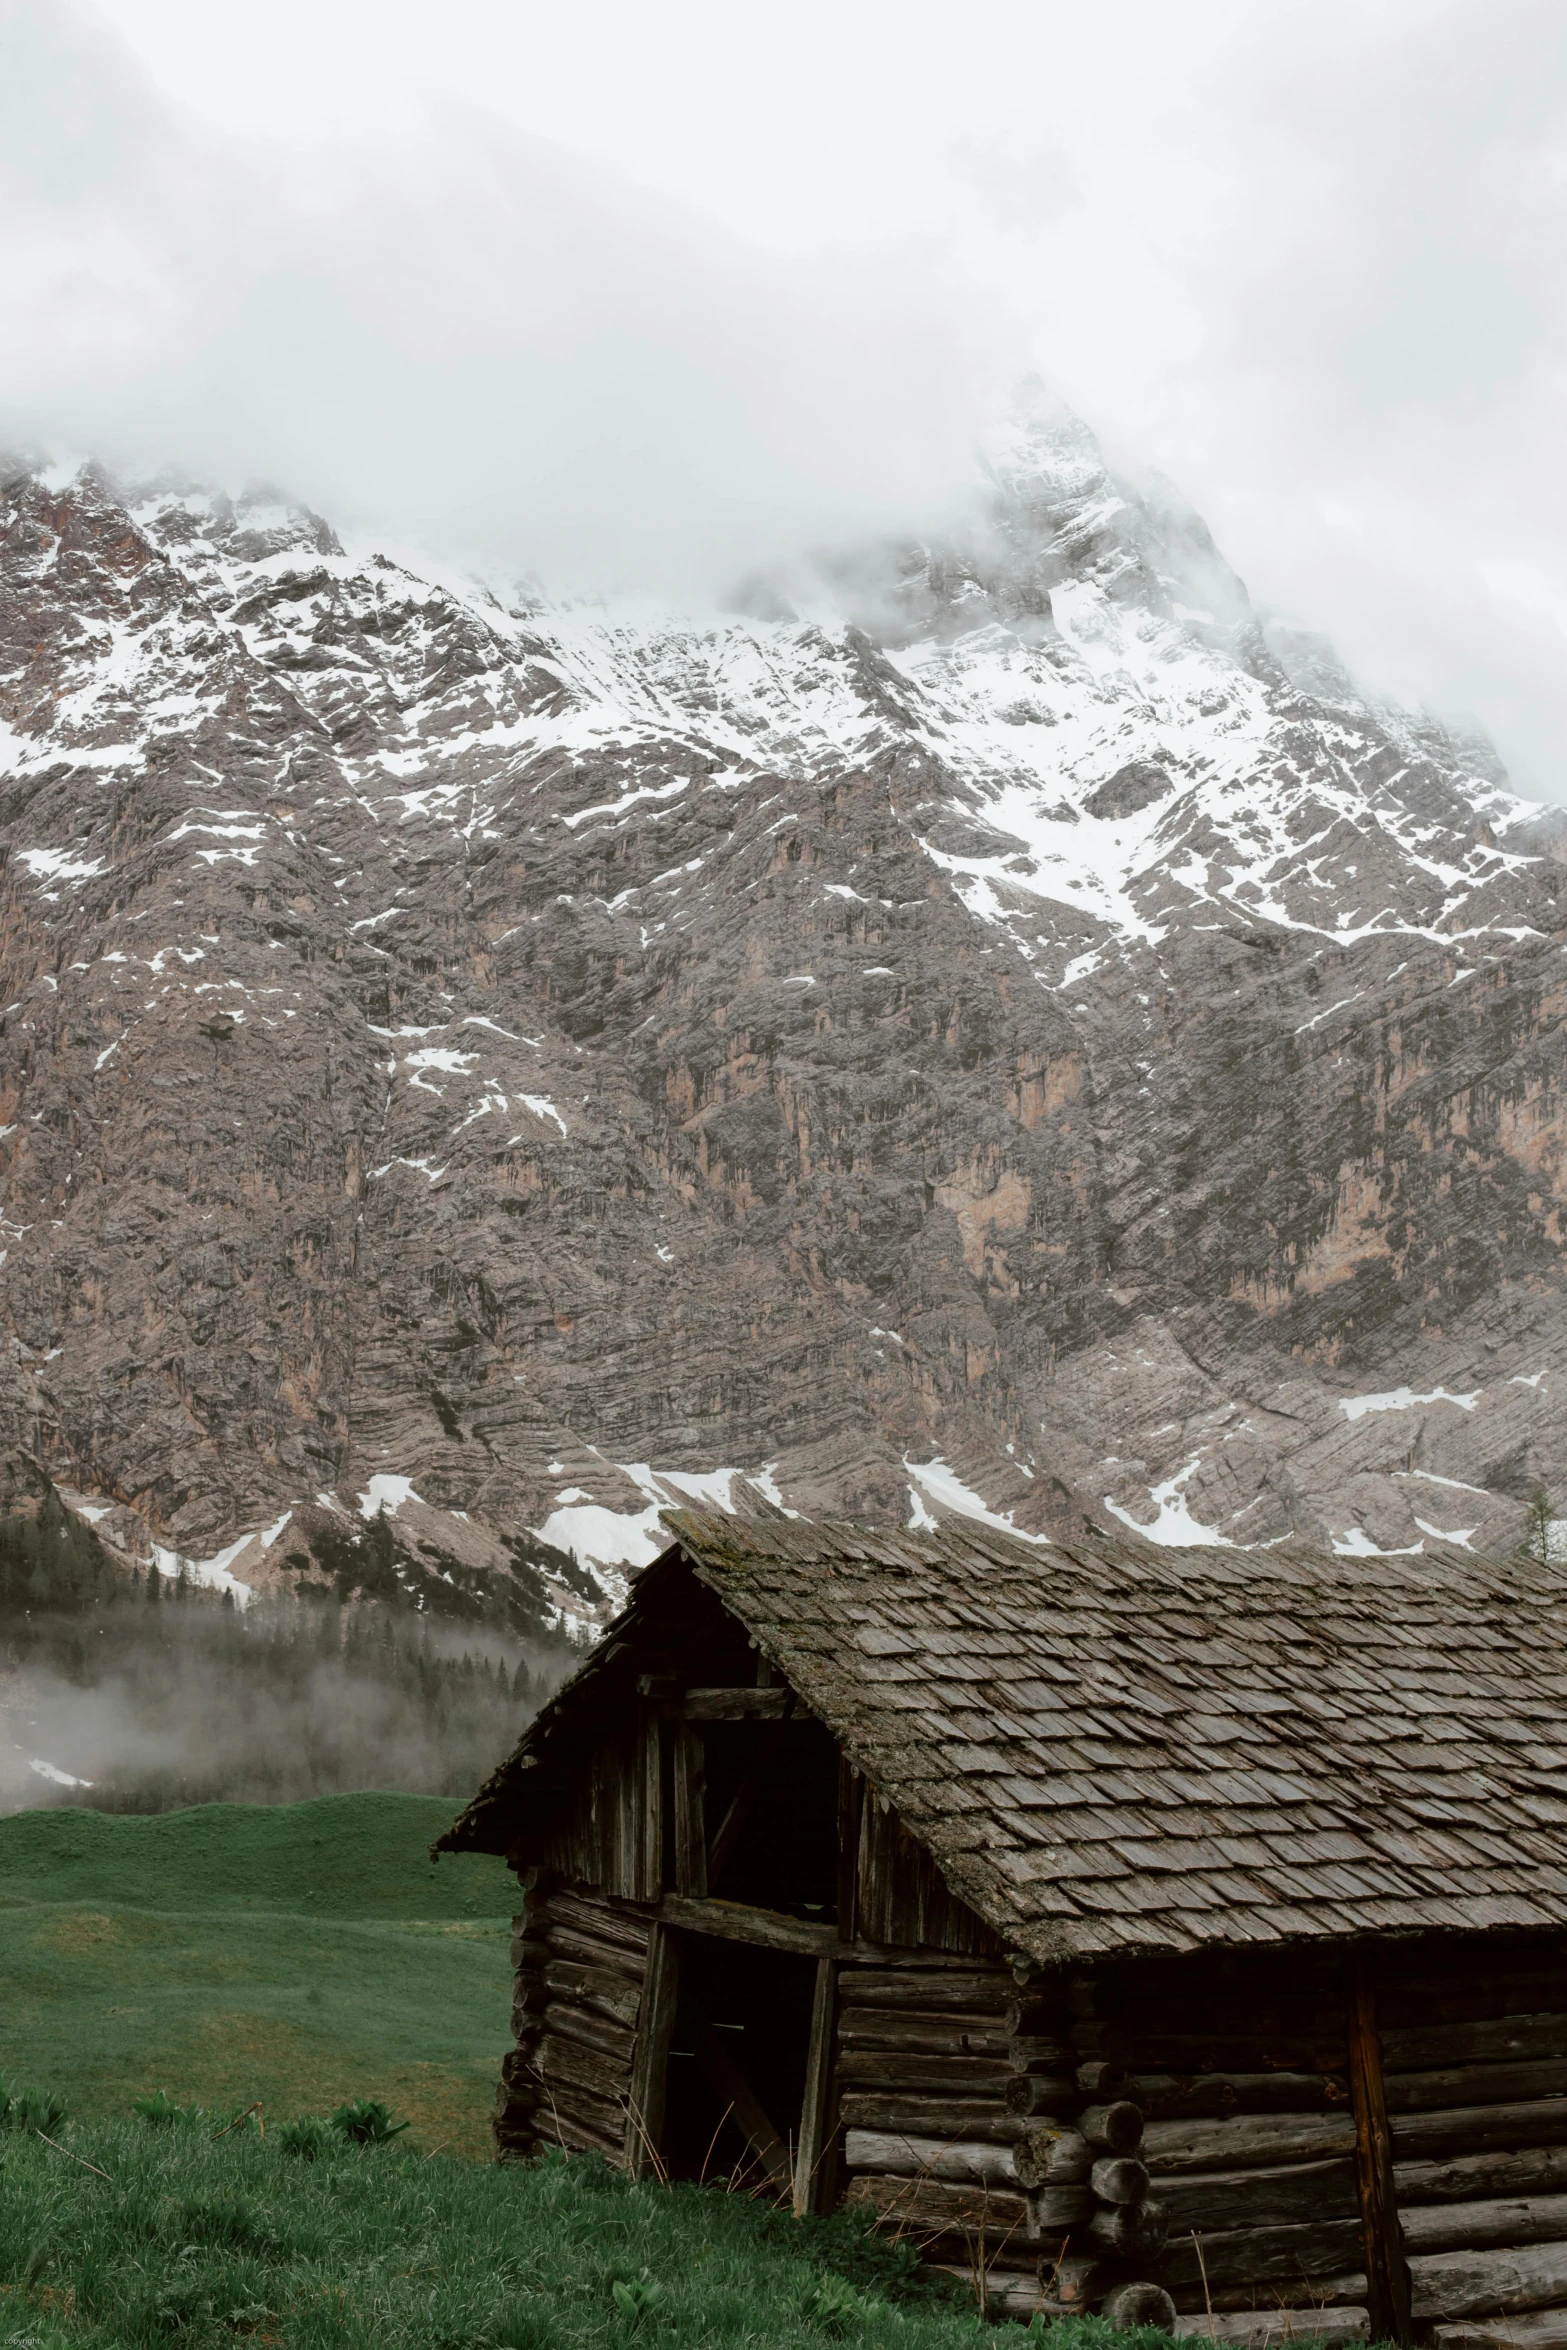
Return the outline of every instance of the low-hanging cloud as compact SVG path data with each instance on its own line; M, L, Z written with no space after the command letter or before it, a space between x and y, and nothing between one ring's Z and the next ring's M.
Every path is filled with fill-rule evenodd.
M0 0L0 254L8 289L0 435L283 482L359 530L489 567L695 594L802 547L939 524L972 482L972 444L1017 374L1040 366L1128 461L1157 463L1193 497L1261 601L1332 634L1373 683L1483 717L1529 788L1567 798L1567 491L1558 451L1567 348L1567 24L1548 0L1196 0L1178 10L1139 0L1088 12L1061 0L978 0L969 12L804 0L785 24L695 0L551 13L474 0L435 19L408 0L275 0L272 7Z

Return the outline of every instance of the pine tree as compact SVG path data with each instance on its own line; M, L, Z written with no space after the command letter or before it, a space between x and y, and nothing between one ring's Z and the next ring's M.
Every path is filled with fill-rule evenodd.
M1523 1537L1515 1554L1520 1560L1542 1565L1550 1563L1551 1555L1551 1532L1555 1519L1554 1507L1543 1485L1538 1485L1528 1506Z

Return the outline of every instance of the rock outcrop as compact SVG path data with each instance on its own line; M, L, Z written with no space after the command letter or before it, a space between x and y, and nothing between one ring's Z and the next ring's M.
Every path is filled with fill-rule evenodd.
M0 1149L4 1314L0 1436L39 1461L116 1546L260 1580L385 1510L405 1561L444 1576L545 1575L555 1604L591 1615L619 1570L650 1555L659 1504L692 1498L906 1521L966 1508L1062 1535L1089 1521L1253 1544L1289 1535L1366 1551L1512 1544L1533 1485L1564 1480L1567 920L1551 822L1514 796L1488 747L1366 697L1320 643L1270 628L1174 494L1116 483L1081 425L1039 406L999 445L969 544L880 551L743 616L666 620L415 576L283 500L10 468L0 503Z

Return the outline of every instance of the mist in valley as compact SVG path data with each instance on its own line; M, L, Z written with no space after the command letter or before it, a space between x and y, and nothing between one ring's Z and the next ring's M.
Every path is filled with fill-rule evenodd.
M445 1620L373 1600L342 1601L318 1586L259 1595L241 1610L231 1597L149 1569L128 1575L107 1563L81 1529L60 1528L46 1511L43 1521L12 1521L0 1557L0 1812L68 1802L135 1812L212 1801L287 1802L370 1787L466 1798L511 1748L529 1719L578 1660L570 1639L545 1631L534 1640L475 1621Z

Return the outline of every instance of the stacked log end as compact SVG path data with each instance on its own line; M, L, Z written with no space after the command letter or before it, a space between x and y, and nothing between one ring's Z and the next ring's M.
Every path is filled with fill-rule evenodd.
M617 2164L623 2162L637 2018L646 1970L650 1920L541 1879L526 1891L524 1913L514 1924L513 2048L504 2060L493 2128L498 2159L521 2160L547 2146L601 2153Z

